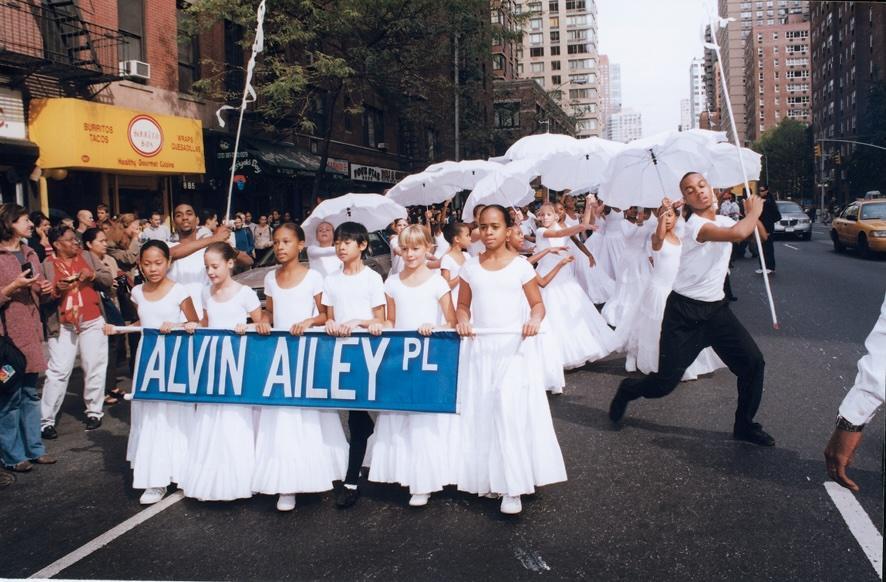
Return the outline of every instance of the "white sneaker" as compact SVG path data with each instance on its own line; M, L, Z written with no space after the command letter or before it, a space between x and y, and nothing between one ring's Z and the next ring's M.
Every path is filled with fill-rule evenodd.
M491 499L499 499L501 498L501 494L492 492L490 492L479 496L481 497Z
M520 496L510 496L506 495L503 496L500 508L501 513L511 515L519 514L522 510L522 505Z
M282 512L291 511L295 508L296 504L295 494L280 494L276 506L277 510Z
M757 274L763 274L763 269L758 269L754 271ZM771 274L773 272L771 269L767 269L766 272L767 274Z
M413 494L410 499L409 506L414 507L421 507L427 505L431 494Z
M163 499L167 491L166 488L146 488L140 499L140 504L145 505L149 505L154 504Z

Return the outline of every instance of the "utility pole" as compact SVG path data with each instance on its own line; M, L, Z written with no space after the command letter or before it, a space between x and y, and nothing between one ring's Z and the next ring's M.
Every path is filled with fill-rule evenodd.
M460 161L460 90L459 51L459 39L457 31L454 35L454 118L454 145L455 149L454 156L454 161Z

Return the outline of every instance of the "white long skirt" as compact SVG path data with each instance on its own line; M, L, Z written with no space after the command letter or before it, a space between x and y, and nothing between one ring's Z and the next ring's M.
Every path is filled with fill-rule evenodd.
M255 467L255 437L253 407L245 405L221 404L198 404L195 413L195 422L188 450L186 475L182 487L186 496L202 500L232 500L252 497L252 480Z
M442 490L444 486L456 483L458 450L460 446L459 417L454 414L382 412L378 417L374 433L369 442L367 460L370 469L368 479L375 482L396 483L408 487L411 494L428 494Z
M563 268L548 285L541 290L546 312L545 318L550 330L557 338L556 344L561 351L561 359L564 369L572 369L603 358L615 350L615 335L591 301L578 284L571 270ZM544 273L551 262L543 261L539 268ZM548 357L544 342L542 342L543 357Z
M255 472L252 479L252 491L265 494L287 494L320 492L332 490L333 481L344 479L347 468L349 446L337 411L324 411L315 409L279 406L260 406L257 423L255 453Z
M137 406L139 419L137 437L133 442L132 466L133 470L133 487L139 489L167 487L171 483L181 483L185 478L190 435L194 422L195 404L187 403L142 400L131 403Z
M533 364L540 356L536 338L524 338L514 335L476 337L464 342L459 367L459 387L461 406L461 451L457 486L460 490L481 495L496 493L515 496L534 493L535 487L567 480L565 466L553 425L543 385L542 370Z

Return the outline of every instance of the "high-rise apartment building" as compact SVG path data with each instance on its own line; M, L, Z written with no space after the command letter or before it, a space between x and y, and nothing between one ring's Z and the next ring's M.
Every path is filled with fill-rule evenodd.
M810 37L812 65L812 117L814 138L871 142L875 139L863 122L870 109L871 89L886 81L886 5L874 2L815 2L811 8ZM875 188L873 184L849 184L846 168L848 161L860 148L852 143L822 142L821 147L824 160L816 159L816 172L820 173L824 165L823 177L834 200L841 204L862 193L866 187Z
M703 58L696 57L692 59L689 70L690 84L690 90L689 105L690 107L688 128L699 128L699 118L702 112L706 110L705 62Z
M610 106L609 113L616 113L621 111L622 107L622 92L621 83L620 64L616 63L610 63L609 78L610 82L609 86Z
M628 108L624 108L619 112L610 115L607 124L607 129L606 138L610 140L626 143L634 139L639 139L642 135L642 117L639 112L635 112Z
M746 62L748 90L746 98L746 137L749 142L757 141L764 132L778 125L783 119L788 118L807 124L811 123L811 56L808 18L800 14L787 16L782 24L754 26L746 44Z
M684 131L692 128L690 99L682 99L680 102L680 120L679 130Z
M753 26L775 25L790 13L809 14L809 2L802 0L718 0L719 16L735 19L728 26L717 31L717 38L721 48L724 71L736 123L736 128L740 141L746 142L745 110L747 98L745 64L745 42ZM719 97L720 111L724 120L727 114L721 93ZM728 122L723 124L732 139L732 132Z
M519 28L516 17L518 4L515 0L491 0L492 30L492 67L494 79L514 80L518 78L517 74L519 43L508 37L508 33L515 33Z
M524 34L522 47L518 50L518 76L533 79L556 99L567 113L576 119L576 132L578 137L600 136L603 128L601 106L597 43L597 21L596 0L521 0L517 7L525 19L523 25Z

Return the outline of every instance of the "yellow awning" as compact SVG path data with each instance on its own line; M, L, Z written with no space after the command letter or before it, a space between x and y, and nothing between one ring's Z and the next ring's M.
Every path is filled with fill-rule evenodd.
M29 136L40 148L39 166L46 169L61 168L127 173L198 174L205 172L202 124L200 120L174 116L150 114L119 107L70 98L33 100L30 105Z

